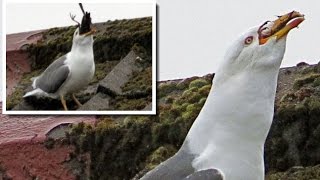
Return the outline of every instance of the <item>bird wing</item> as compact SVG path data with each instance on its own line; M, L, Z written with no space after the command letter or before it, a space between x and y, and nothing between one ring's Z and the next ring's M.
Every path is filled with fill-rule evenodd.
M218 170L214 169L208 169L204 170L198 171L190 175L183 179L184 180L223 180L223 176L222 175Z
M48 67L35 81L36 81L35 84L36 88L39 88L48 93L54 93L58 90L68 77L70 72L70 70L68 66L64 64L64 63L67 58L67 56L65 55L56 60L51 64Z
M162 179L171 180L223 180L223 176L222 175L218 170L214 169L210 169L197 171L192 165L193 160L196 158L196 155L192 154L188 147L184 144L178 152L173 156L159 165L155 168L142 177L141 180L164 180Z
M182 179L195 172L195 170L192 166L192 162L195 157L194 155L190 154L188 150L184 148L181 148L175 155L162 163L142 177L141 180L162 180L164 179L169 180L173 180Z

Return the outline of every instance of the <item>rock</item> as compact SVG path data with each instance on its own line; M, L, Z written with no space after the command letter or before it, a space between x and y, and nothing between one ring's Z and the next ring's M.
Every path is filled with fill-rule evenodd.
M77 98L79 97L77 96L94 96L92 95L96 94L97 89L98 85L96 84L92 85L91 85L87 87L85 87L87 88L81 91L76 94ZM80 98L79 99L80 101Z
M133 72L140 71L142 70L137 61L137 57L139 57L132 51L130 51L127 56L120 61L117 66L115 66L113 70L99 83L98 92L102 92L111 95L111 96L120 95L122 94L122 89L121 87L125 85L129 80L131 77Z
M80 111L87 110L98 110L96 111L102 110L106 110L110 109L110 103L111 97L108 95L102 93L98 93L94 96L87 102L85 104L76 110L82 110Z
M309 66L309 64L305 62L300 62L295 66L300 67L305 66Z
M71 123L63 123L53 128L47 133L46 132L46 136L49 140L50 138L55 140L57 139L60 139L66 137L66 134L65 133L69 131Z

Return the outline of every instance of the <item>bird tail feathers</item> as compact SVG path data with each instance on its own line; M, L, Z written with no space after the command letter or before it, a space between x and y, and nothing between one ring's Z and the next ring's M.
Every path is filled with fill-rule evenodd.
M23 97L24 98L31 96L47 96L48 94L42 90L38 88L36 89L31 91L25 94Z

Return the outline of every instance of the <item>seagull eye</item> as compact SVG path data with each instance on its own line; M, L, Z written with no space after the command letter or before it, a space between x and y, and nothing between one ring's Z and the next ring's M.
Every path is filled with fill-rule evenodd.
M253 41L253 36L250 36L246 38L244 42L247 46L248 45L252 43Z

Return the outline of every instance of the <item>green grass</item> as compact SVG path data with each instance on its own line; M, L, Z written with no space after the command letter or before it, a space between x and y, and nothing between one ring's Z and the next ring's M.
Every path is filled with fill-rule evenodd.
M313 83L316 79L320 77L320 74L316 73L312 73L310 74L309 74L301 78L295 80L293 87L294 90L298 90L299 89L304 85L309 83Z

